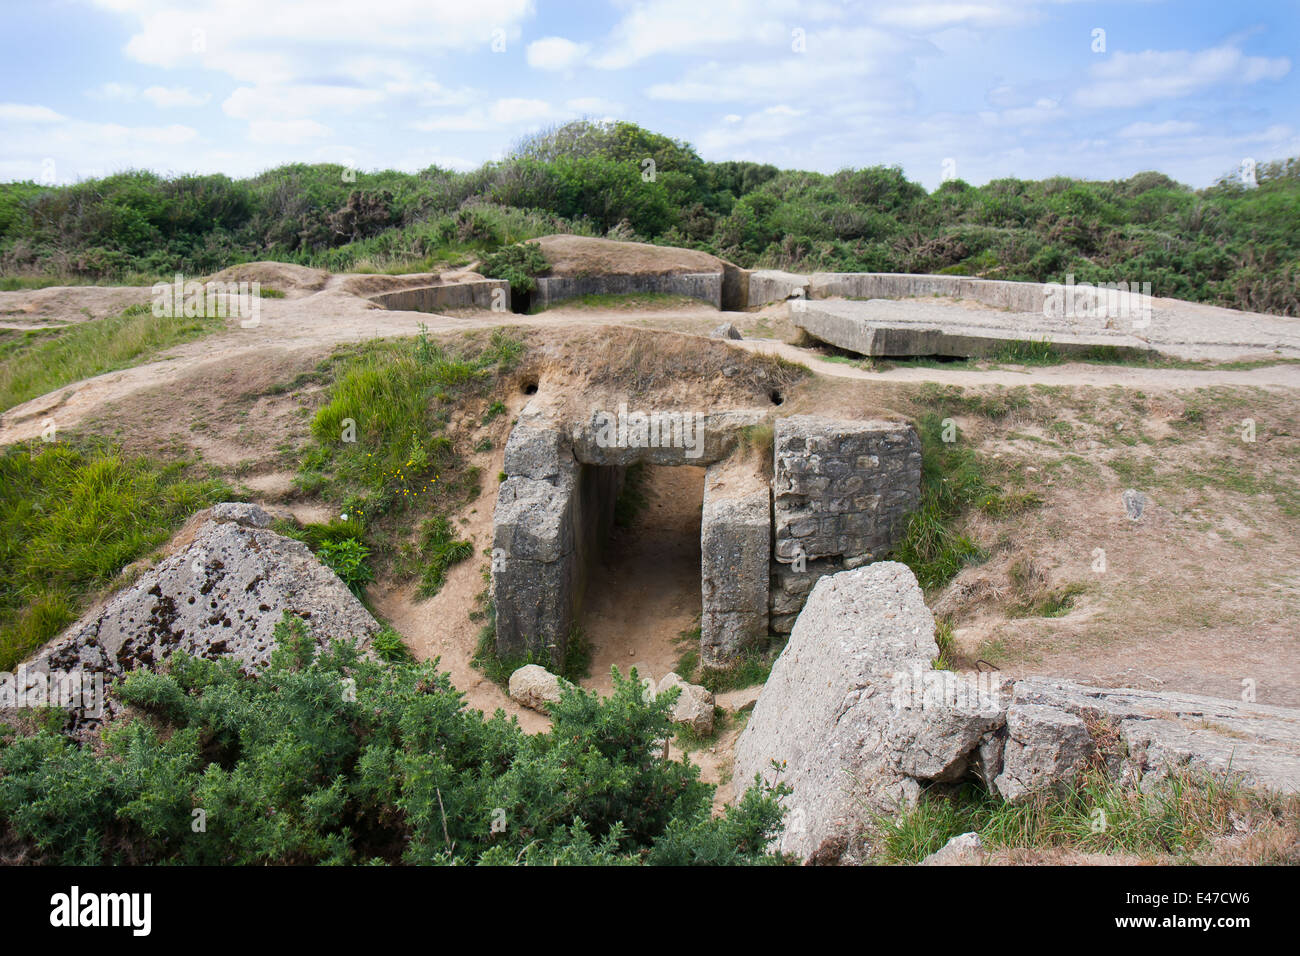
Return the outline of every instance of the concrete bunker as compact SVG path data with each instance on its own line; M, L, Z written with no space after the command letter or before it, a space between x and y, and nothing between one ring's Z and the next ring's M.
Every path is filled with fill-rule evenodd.
M716 309L723 308L723 272L703 273L635 274L595 274L589 275L540 277L536 279L536 289L532 296L532 306L545 309L559 302L588 295L651 293L682 295L702 301Z
M768 410L629 412L625 404L571 423L540 396L526 405L509 437L495 513L491 571L498 654L515 660L528 655L557 667L563 660L589 584L594 563L613 525L615 505L632 464L693 466L705 468L700 515L700 660L705 667L722 667L773 633L787 633L818 576L877 559L896 540L903 518L919 500L921 456L919 438L910 423L894 421L841 421L800 415L775 420L772 459L754 453L748 438L768 420Z
M463 309L472 308L508 312L511 307L511 290L507 280L476 278L463 281L444 282L375 294L369 297L371 301L391 311L411 311L435 313L450 309Z

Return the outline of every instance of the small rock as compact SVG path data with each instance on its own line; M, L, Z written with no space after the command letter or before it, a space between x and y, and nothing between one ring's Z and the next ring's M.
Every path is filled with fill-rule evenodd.
M1126 510L1127 515L1130 520L1136 521L1141 518L1146 502L1145 495L1134 489L1126 489L1122 494L1122 500Z
M710 333L710 337L715 338L738 340L742 339L742 335L733 323L723 323L717 327Z
M547 714L550 705L560 701L566 682L539 665L531 664L521 667L512 673L509 680L508 691L510 698L523 706Z
M270 515L260 507L254 504L239 502L222 502L213 506L210 519L217 522L233 522L247 527L262 528L268 528L273 523Z
M712 733L714 724L714 695L703 686L686 683L675 672L669 672L657 685L656 692L660 694L673 687L679 687L681 691L673 707L671 718L676 723L688 725L699 735L706 736Z
M952 838L940 849L923 859L920 866L966 866L982 864L982 840L977 832L968 832Z

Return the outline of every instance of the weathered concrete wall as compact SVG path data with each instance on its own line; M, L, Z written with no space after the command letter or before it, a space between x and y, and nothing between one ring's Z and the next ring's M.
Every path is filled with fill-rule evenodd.
M965 298L1000 308L1023 312L1041 312L1044 305L1044 286L1038 283L978 279L958 276L878 273L816 273L809 277L811 298L897 298L939 296Z
M507 441L504 469L508 477L499 486L494 515L494 532L491 571L496 617L497 651L503 656L515 656L530 651L554 661L562 660L576 608L574 597L579 568L575 528L579 469L563 432L523 416Z
M711 273L679 273L659 275L618 274L548 277L538 278L533 304L544 309L561 301L586 295L609 294L654 293L683 295L701 300L718 309L722 309L723 291L723 272Z
M816 580L823 575L870 562L895 543L905 515L916 507L920 494L921 457L919 436L909 423L881 421L842 421L810 416L792 416L777 420L775 428L773 493L774 539L770 606L774 631L787 632Z
M463 308L496 309L506 312L510 311L510 288L507 280L495 279L481 279L407 289L370 296L370 300L390 310L436 313L443 310Z
M649 412L622 404L613 408L593 411L589 419L575 423L569 429L575 457L582 463L610 466L627 466L635 463L703 466L726 459L737 448L743 429L762 423L765 413L749 410L730 410L704 413L689 410L659 409Z
M1057 352L1083 354L1103 347L1119 354L1144 354L1153 350L1146 341L1108 325L1106 319L1076 321L1022 313L965 311L917 302L894 303L879 301L796 301L791 304L791 320L815 339L866 356L929 356L974 357L992 355L1013 342L1049 343Z
M759 306L794 298L807 298L810 293L810 277L778 270L756 270L748 274L748 295L747 300L750 305Z
M725 262L724 261L721 297L721 308L726 311L740 311L746 309L750 303L749 296L749 271Z
M751 462L735 459L710 466L706 474L701 527L701 589L702 593L701 660L706 667L721 666L734 659L742 650L768 637L768 598L771 545L771 511L770 488L766 476Z

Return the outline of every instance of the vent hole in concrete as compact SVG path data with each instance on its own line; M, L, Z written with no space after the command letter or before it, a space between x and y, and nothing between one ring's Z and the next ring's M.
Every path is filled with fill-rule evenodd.
M770 392L769 396L770 400L773 405L782 405L784 402L784 397L781 391L775 389Z

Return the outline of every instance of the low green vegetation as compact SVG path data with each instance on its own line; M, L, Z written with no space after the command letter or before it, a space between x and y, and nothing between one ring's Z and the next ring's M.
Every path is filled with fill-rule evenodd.
M326 542L317 549L316 553L323 563L332 570L355 595L360 596L363 592L364 585L372 581L374 576L367 562L369 550L361 541L354 537L349 537L339 540Z
M171 318L154 316L148 303L130 307L118 316L84 322L52 330L34 330L22 333L7 333L0 341L0 412L76 381L146 362L164 350L222 328L224 321L217 318Z
M701 249L747 268L932 273L1027 281L1150 282L1153 294L1265 312L1300 316L1300 158L1279 158L1257 166L1257 188L1245 188L1232 170L1209 188L1193 190L1154 170L1113 181L999 179L977 187L952 179L929 193L895 167L878 166L823 174L749 162L705 162L690 145L627 123L579 121L536 133L500 159L464 173L433 167L412 174L391 170L357 172L350 182L339 165L295 163L237 181L222 175L161 176L147 171L130 171L62 187L31 182L0 184L0 271L10 284L37 285L54 272L73 280L207 274L242 261L273 259L341 271L410 272L462 265L530 238L555 233L607 236ZM525 286L536 271L526 261L511 259L499 268ZM643 177L646 160L653 160L656 176Z
M240 865L333 864L571 864L728 865L782 862L767 849L782 817L777 790L753 787L719 817L711 813L713 787L700 781L698 766L658 757L658 742L672 734L667 701L644 701L640 684L620 679L607 700L573 689L551 709L552 729L531 736L500 714L490 718L471 708L432 664L392 664L364 659L342 642L318 656L304 623L288 616L279 626L272 663L250 678L234 662L172 657L165 673L136 671L115 691L134 713L105 729L102 746L82 747L50 730L0 733L0 840L27 863Z
M109 584L126 564L145 556L162 543L194 512L228 495L218 481L191 479L181 463L165 465L141 458L128 458L112 447L33 442L9 447L0 458L0 671L8 670L76 619L97 592Z
M923 455L920 505L907 517L902 539L894 549L893 557L911 568L922 588L929 591L948 583L966 564L983 558L983 553L973 540L958 529L959 520L967 509L997 500L998 490L986 481L977 456L968 443L961 443L955 423L949 426L952 441L944 441L945 426L939 414L929 413L918 422Z
M532 243L517 243L502 248L484 257L479 270L483 276L508 280L510 284L512 296L518 296L532 292L536 287L535 278L548 270L551 266L539 246Z
M426 520L421 528L420 551L422 570L419 592L422 597L430 597L437 593L443 585L448 568L473 556L473 547L470 542L456 539L448 521L439 515Z
M1180 774L1148 792L1121 786L1099 772L1091 772L1067 795L1042 795L1014 807L976 785L964 785L944 793L936 790L924 794L915 809L892 818L874 817L870 833L880 863L915 863L941 848L950 838L966 832L978 832L985 847L994 850L1063 850L1075 852L1170 857L1190 863L1194 855L1211 849L1214 838L1228 835L1249 819L1256 827L1282 827L1294 833L1300 825L1300 800L1294 796L1277 796L1246 789L1215 777ZM1290 861L1266 855L1264 859L1242 859L1234 862L1279 863Z
M698 624L691 629L682 632L675 640L679 653L675 671L685 682L698 684L715 694L765 684L776 659L784 647L786 638L771 635L763 646L747 648L729 666L718 668L702 667L699 654L701 628Z
M501 375L514 369L523 354L524 344L501 330L451 346L433 340L422 330L415 340L373 341L336 355L325 368L326 400L311 421L312 442L302 458L297 481L300 488L331 503L340 515L330 526L306 532L308 543L320 553L322 544L340 537L328 529L337 525L364 547L374 569L389 569L419 578L421 596L431 596L441 587L449 567L471 556L471 544L457 539L445 514L479 495L479 470L468 464L458 436L450 431L452 412L465 404L486 401ZM419 532L412 540L410 528L418 522Z

